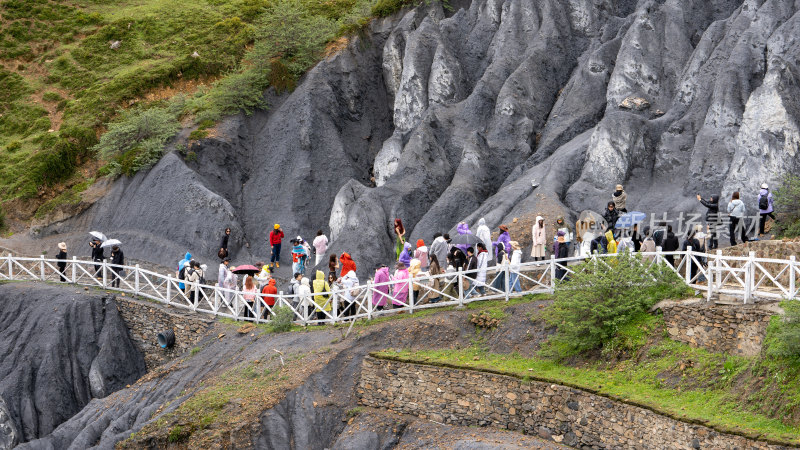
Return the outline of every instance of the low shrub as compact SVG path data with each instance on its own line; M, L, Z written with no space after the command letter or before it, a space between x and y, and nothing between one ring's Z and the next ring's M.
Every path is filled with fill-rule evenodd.
M672 270L661 265L648 266L647 261L642 261L640 256L623 252L618 257L605 258L601 261L588 261L574 267L575 272L568 281L556 285L553 305L542 315L549 325L557 327L557 332L548 342L544 350L547 356L559 358L573 355L599 348L616 336L620 330L662 299L683 297L691 291Z
M800 236L800 176L789 173L787 173L783 179L780 186L774 193L774 199L776 210L778 220L776 224L780 236L790 238Z
M287 307L277 307L273 309L274 314L269 324L271 332L277 333L290 331L292 327L295 315L292 309Z
M768 356L779 358L788 358L800 362L800 302L792 301L785 301L780 304L784 311L784 316L773 316L767 328L767 333L764 344Z
M5 230L6 226L6 223L5 214L2 208L0 208L0 231L1 231Z

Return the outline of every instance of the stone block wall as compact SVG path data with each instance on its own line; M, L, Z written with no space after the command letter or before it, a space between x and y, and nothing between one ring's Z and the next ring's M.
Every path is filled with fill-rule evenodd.
M675 302L660 305L666 326L671 339L689 344L695 347L701 347L713 352L724 352L735 355L754 356L760 353L770 319L776 312L755 304L741 305L726 305L697 301L685 303Z
M518 378L476 371L401 362L368 357L364 360L358 392L361 404L371 407L387 409L439 422L464 426L492 426L538 436L574 447L629 449L657 448L662 449L779 449L784 447L729 434L723 434L705 426L686 423L653 412L644 408L620 402L582 390L538 381L524 382Z
M148 371L175 358L194 347L197 343L211 327L214 321L199 313L185 313L177 309L156 303L126 297L116 296L116 303L119 311L129 330L131 338L145 357L146 366ZM171 348L164 349L159 346L157 340L158 333L169 329L173 330L175 337L175 345Z

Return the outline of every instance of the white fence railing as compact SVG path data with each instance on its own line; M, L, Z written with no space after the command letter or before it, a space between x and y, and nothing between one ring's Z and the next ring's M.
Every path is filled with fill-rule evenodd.
M588 260L598 264L605 264L617 254L605 254L588 257L576 257L530 262L515 266L506 264L487 268L485 283L475 282L479 270L451 272L433 276L427 275L405 280L379 283L369 282L350 289L332 287L330 292L307 296L279 294L272 296L261 294L249 296L241 291L181 280L171 275L160 274L134 266L122 266L78 259L64 260L10 256L0 257L0 280L39 281L81 285L128 293L172 306L239 320L267 322L276 307L284 306L293 309L296 324L334 323L349 320L445 306L462 306L470 302L501 299L506 300L524 295L554 292L556 281L575 272L577 263ZM725 256L719 251L714 254L692 251L663 252L659 249L651 253L641 253L641 264L662 264L674 271L690 286L701 292L709 299L720 294L741 298L745 304L759 299L798 299L797 279L800 274L800 266L793 255L789 260L757 258L752 251L747 257ZM66 263L64 270L59 270L58 262Z

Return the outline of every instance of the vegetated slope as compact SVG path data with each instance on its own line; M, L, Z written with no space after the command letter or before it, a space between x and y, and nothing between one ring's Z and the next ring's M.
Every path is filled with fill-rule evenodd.
M0 284L0 411L10 417L9 428L0 428L0 448L11 448L14 444L45 436L80 410L94 398L101 398L133 382L145 373L144 359L129 337L127 329L112 299L95 294L89 296L81 290L79 295L74 289L27 283Z
M43 228L42 235L99 227L133 241L135 257L169 263L188 248L204 259L213 257L221 228L233 228L232 254L245 258L267 255L266 234L273 223L281 223L290 235L310 237L321 227L331 234L333 252L349 251L362 269L393 259L391 219L402 217L412 242L485 215L491 227L546 210L550 221L557 210L602 209L616 183L627 186L628 208L653 212L702 212L695 195L743 190L749 209L755 209L756 184L776 182L783 173L799 169L795 63L798 50L794 37L800 15L794 2L779 0L755 3L729 0L632 1L475 1L444 8L440 4L425 5L371 24L369 32L355 37L347 48L317 65L291 94L273 98L270 112L229 119L217 137L193 145L191 161L174 152L148 172L115 182L109 195L78 218ZM511 225L512 236L526 244L530 233L523 220ZM650 106L641 110L620 107L626 97L643 97Z
M0 4L0 178L0 197L10 221L17 227L33 216L40 220L59 208L74 209L97 174L131 174L159 160L166 142L177 134L182 125L198 124L199 128L189 139L202 138L221 116L263 105L262 92L268 85L280 90L293 89L299 76L320 58L327 42L365 25L378 0L336 0L322 4L315 0L229 0L116 2L45 0L3 0ZM375 13L386 14L403 1L382 1ZM109 138L99 138L109 130Z

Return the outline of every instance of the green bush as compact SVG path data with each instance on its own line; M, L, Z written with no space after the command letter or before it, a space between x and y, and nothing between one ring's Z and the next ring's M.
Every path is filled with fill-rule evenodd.
M623 252L618 257L605 258L601 261L589 261L574 267L575 273L571 275L569 280L556 285L553 304L543 315L549 325L557 327L557 332L549 341L544 351L550 356L559 358L574 355L601 347L617 335L620 330L662 299L682 297L691 291L676 274L662 265L648 266L647 261L642 261L640 256Z
M800 176L789 173L787 173L778 189L774 193L774 199L776 210L778 220L776 224L780 236L789 238L800 236Z
M271 332L278 333L291 331L292 326L295 315L292 309L287 307L277 307L273 309L274 314L269 324Z
M124 174L130 176L142 169L149 167L157 162L163 154L166 142L177 134L180 128L178 117L179 113L171 108L156 107L148 109L128 111L122 114L120 120L110 125L107 133L102 136L99 143L93 148L105 158L113 160L109 163L109 172L113 175Z
M10 153L11 153L15 152L21 148L21 143L18 141L11 141L6 147L6 151Z
M772 317L767 329L767 333L764 344L767 355L779 358L789 358L800 361L800 302L794 301L785 301L780 304L784 311L784 315Z
M212 123L229 114L233 114L243 111L248 115L257 108L265 108L264 91L268 85L265 73L255 69L251 69L242 73L232 74L218 81L210 91L190 101L189 109L196 114L196 121L206 124Z
M5 218L5 214L2 208L0 208L0 231L4 230L6 227Z
M378 0L372 8L372 15L378 17L386 17L391 15L402 9L404 7L413 5L418 2L413 0Z

